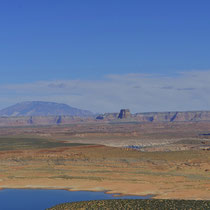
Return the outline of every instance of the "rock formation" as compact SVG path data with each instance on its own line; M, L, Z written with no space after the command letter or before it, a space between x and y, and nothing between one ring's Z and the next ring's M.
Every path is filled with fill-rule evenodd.
M84 122L90 123L88 122L95 123L100 121L103 122L115 122L123 120L123 122L127 120L129 122L136 122L145 123L149 122L153 123L153 122L157 123L166 122L193 122L210 121L210 111L201 111L179 112L155 112L141 113L131 114L128 109L123 109L118 113L109 113L101 114L97 116L84 117L64 115L50 116L20 116L6 117L0 116L0 127L9 126L25 126L48 125L64 125L73 123L74 124Z
M131 117L131 114L129 109L121 109L118 117L119 119L123 119Z
M210 121L210 111L196 111L176 112L153 112L141 113L131 114L129 110L130 109L123 109L118 113L107 113L99 115L96 119L100 120L109 121L121 119L132 119L132 121L141 122L193 122L206 121Z

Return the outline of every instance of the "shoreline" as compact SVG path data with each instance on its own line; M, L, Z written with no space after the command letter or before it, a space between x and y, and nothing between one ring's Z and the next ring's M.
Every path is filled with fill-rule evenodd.
M37 186L33 187L0 187L0 190L14 189L17 190L63 190L71 192L103 192L105 194L110 194L113 198L114 200L117 197L126 197L130 196L141 197L140 200L178 200L195 201L210 201L210 199L181 199L165 198L155 198L155 195L145 195L127 194L117 193L113 193L110 191L91 190L72 190L68 188L63 188L47 187L36 187ZM129 198L123 198L126 199L131 199ZM137 199L139 198L134 198ZM144 197L146 198L143 198Z
M47 186L47 187L34 186L34 187L4 187L0 186L0 190L14 189L21 190L63 190L71 192L83 192L81 191L90 192L103 192L105 194L111 194L113 198L120 197L131 196L142 197L142 199L153 199L154 195L149 195L151 194L145 195L128 194L118 193L112 193L111 191L107 190L75 190L70 188L66 188L52 187ZM146 198L143 198L144 197Z
M196 200L210 200L210 183L209 179L210 175L210 167L209 162L210 160L209 151L200 150L163 152L141 152L120 148L101 146L96 147L91 146L87 147L55 147L51 148L27 149L19 151L1 151L0 154L1 159L0 164L1 168L0 179L0 188L19 189L53 189L73 191L82 191L103 192L117 196L129 195L134 196L145 196L152 195L152 199L173 199ZM49 144L49 142L38 140L12 139L10 144L19 144L15 146L23 144L36 145L40 142ZM2 139L3 143L9 142Z
M117 197L125 197L129 196L142 197L138 199L149 200L160 200L158 199L167 200L197 200L210 201L210 197L209 199L199 198L195 199L185 198L175 198L171 197L167 198L162 197L160 194L147 194L143 195L135 194L128 193L128 194L123 193L115 192L112 190L100 190L94 189L96 190L90 189L72 189L67 187L59 186L54 187L52 186L39 186L33 185L35 186L12 186L14 187L8 186L0 186L0 190L14 189L21 190L63 190L71 192L79 192L83 191L88 192L102 192L105 194L111 194L114 200Z

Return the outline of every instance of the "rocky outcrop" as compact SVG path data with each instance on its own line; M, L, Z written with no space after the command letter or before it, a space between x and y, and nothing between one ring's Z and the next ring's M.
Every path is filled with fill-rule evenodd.
M110 121L117 119L119 115L119 113L104 113L106 114L101 114L96 117L97 120L101 120Z
M121 109L119 114L118 117L119 119L123 119L131 117L131 114L129 109Z

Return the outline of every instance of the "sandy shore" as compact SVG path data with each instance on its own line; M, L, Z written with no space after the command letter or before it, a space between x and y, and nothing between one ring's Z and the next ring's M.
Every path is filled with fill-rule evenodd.
M25 178L24 180L5 180L0 186L3 189L7 188L30 189L63 189L73 191L105 191L108 193L126 195L135 195L142 196L153 195L153 198L172 199L177 199L200 200L210 200L210 186L209 182L200 181L194 182L188 182L182 177L176 178L174 181L174 177L168 177L167 183L165 179L158 177L152 177L156 181L151 181L151 177L142 177L145 183L133 182L130 181L126 182L118 181L96 181L72 180L54 179L56 180L48 179L33 179L33 180ZM194 187L187 187L182 183L187 183L188 185Z

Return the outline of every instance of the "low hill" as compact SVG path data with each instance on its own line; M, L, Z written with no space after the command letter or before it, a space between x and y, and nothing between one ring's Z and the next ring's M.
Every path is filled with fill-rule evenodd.
M46 210L51 210L72 209L92 209L90 210L99 209L103 210L108 209L112 210L119 209L169 209L173 210L180 209L196 209L194 210L203 209L209 209L210 207L210 201L196 200L157 200L159 199L153 200L127 199L120 199L118 200L115 199L111 200L105 200L85 201L68 203L60 204Z
M70 106L65 104L52 102L34 101L30 101L26 102L18 103L14 105L1 110L0 111L0 116L4 116L8 117L15 116L56 116L60 115L71 116L77 116L82 117L91 116L94 114L93 113L89 111L76 108Z

